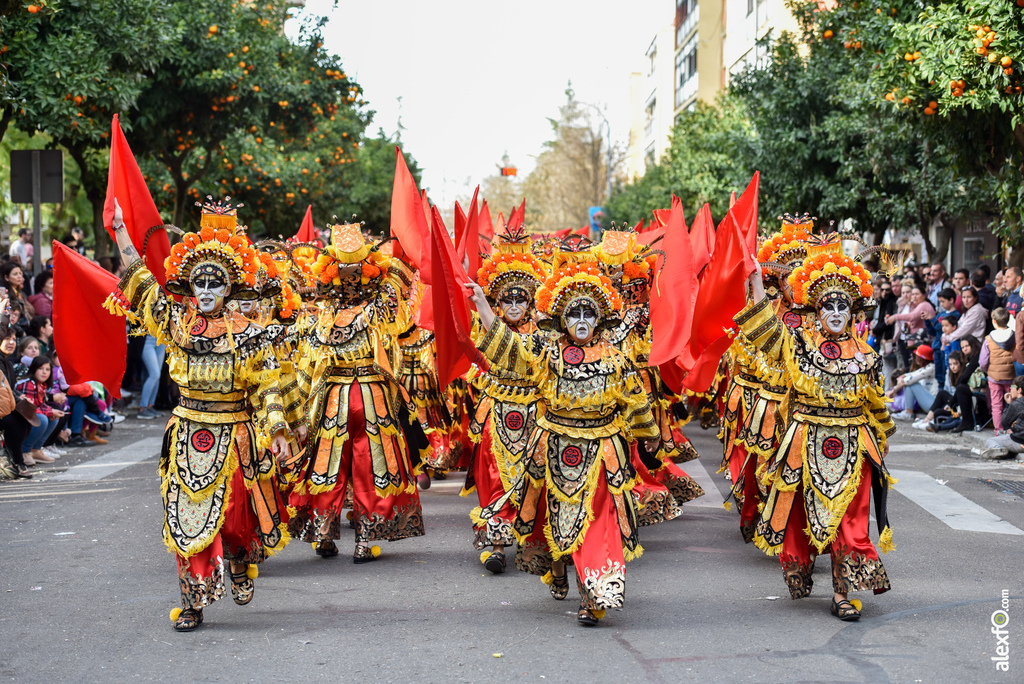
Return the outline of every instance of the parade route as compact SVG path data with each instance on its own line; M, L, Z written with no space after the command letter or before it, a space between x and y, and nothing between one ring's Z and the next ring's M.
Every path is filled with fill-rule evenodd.
M686 506L681 518L640 531L645 554L629 566L629 592L625 609L611 612L599 628L586 630L575 624L576 589L564 602L553 601L536 577L512 571L497 577L484 572L472 547L467 513L475 500L458 497L463 475L455 473L422 494L427 535L383 546L384 558L369 567L351 564L351 533L342 533L340 557L320 560L306 544L294 543L261 567L254 603L241 608L225 598L210 609L203 631L181 635L172 630L167 614L179 601L172 561L160 540L161 511L156 464L161 424L122 423L107 447L75 451L32 480L0 485L0 595L0 626L7 638L0 660L0 678L9 681L166 681L187 676L194 681L378 681L405 682L572 681L673 682L677 681L842 682L1006 682L989 661L996 643L988 622L1006 589L1012 612L1022 599L1019 534L1024 525L1024 501L985 482L1024 481L1024 470L1012 463L971 461L959 455L969 447L942 437L926 452L908 449L919 436L901 428L888 461L901 479L889 499L897 549L883 558L894 589L883 596L860 595L866 608L860 623L842 624L826 612L831 591L828 559L819 559L811 598L790 602L777 562L741 541L736 514L720 507L727 487L711 482L722 452L711 431L687 428L703 458L682 468L716 490ZM989 531L955 529L947 517L966 502L999 522ZM211 665L200 675L189 667L199 659ZM919 493L926 485L937 492L929 499Z

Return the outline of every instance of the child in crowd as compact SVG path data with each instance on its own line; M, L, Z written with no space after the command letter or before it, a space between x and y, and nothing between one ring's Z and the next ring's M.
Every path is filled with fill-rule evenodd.
M945 339L949 340L946 344L942 345L938 353L940 354L944 362L948 366L948 360L953 352L959 351L960 347L960 341L955 339L951 339L947 336L950 335L957 329L959 316L958 311L956 316L946 316L941 319L941 335L936 337L936 341L941 344L941 339Z
M1007 405L1001 416L1000 426L1002 430L1002 435L988 439L984 450L975 448L971 451L984 459L997 459L1004 458L1011 454L1017 454L1017 461L1024 461L1024 414L1024 376L1018 376L1013 379L1010 389L1003 399Z
M992 311L991 318L994 330L984 339L978 364L988 377L990 405L996 435L1001 434L1001 419L1004 406L1004 395L1008 392L1015 375L1012 356L1015 345L1014 329L1008 328L1009 316L1008 310L1003 307L999 307Z
M926 328L933 337L932 345L934 362L936 369L936 376L940 385L944 385L947 369L946 362L948 355L946 348L952 344L942 345L942 335L956 329L956 325L960 315L956 308L956 293L950 288L945 288L939 291L937 298L939 306L934 316L930 319L926 318ZM953 319L953 329L947 329L944 325L944 320ZM928 316L929 312L925 312L923 316Z
M892 417L899 420L913 420L915 403L925 412L931 409L939 388L935 375L935 366L933 360L933 352L931 346L922 344L917 347L913 353L910 371L900 376L896 384L885 395L891 398L895 397L898 393L902 393L904 409L901 413L894 413Z

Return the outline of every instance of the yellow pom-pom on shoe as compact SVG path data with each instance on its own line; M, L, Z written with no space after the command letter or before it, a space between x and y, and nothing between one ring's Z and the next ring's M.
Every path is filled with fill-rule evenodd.
M246 571L246 576L250 579L254 580L258 577L259 573L258 565L254 564L249 564Z
M727 511L731 511L732 509L732 503L728 501L724 501L726 502L723 502L723 508Z
M862 602L858 599L852 599L848 601L850 602L850 604L858 611L862 611Z
M486 562L492 554L491 551L483 551L480 555L480 563L485 564Z
M346 520L351 521L354 519L354 511L348 511L346 514Z
M606 614L606 609L597 609L590 611L593 616L598 619L603 619Z
M373 558L378 558L382 555L382 551L379 545L374 545L370 547L370 553Z
M177 621L183 611L182 607L176 607L170 611L170 619L172 623Z
M553 585L554 581L554 577L551 571L549 571L540 578L543 584L549 585Z

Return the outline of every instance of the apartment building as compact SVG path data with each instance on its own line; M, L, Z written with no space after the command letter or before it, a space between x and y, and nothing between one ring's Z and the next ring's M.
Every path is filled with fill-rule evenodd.
M628 161L629 178L640 176L648 166L658 163L668 148L672 124L679 113L694 106L698 100L713 101L719 90L727 86L732 75L763 58L756 46L757 40L768 35L777 35L782 31L795 31L798 26L782 0L674 0L671 6L666 2L666 12L674 11L672 22L657 31L645 53L642 70L631 73L630 86L632 113Z

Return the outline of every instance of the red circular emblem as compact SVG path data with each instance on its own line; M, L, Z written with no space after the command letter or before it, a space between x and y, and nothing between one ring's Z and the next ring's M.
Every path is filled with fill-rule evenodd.
M822 444L822 453L827 457L831 459L839 458L843 452L843 445L841 440L834 436L826 438Z
M800 327L802 322L802 317L798 314L789 310L783 316L783 322L789 327L795 329Z
M563 348L562 357L565 362L571 365L577 365L584 360L585 354L581 347L574 345L570 345Z
M841 348L835 341L826 341L821 344L820 349L821 352L827 359L834 360L840 357L841 353Z
M207 320L203 317L198 317L194 324L190 330L191 335L199 335L206 331L208 325Z
M213 448L215 441L213 433L207 429L201 429L193 434L191 441L192 447L201 453L205 453L209 451Z
M522 429L525 423L525 419L522 413L517 411L511 411L505 415L504 422L506 428L514 431Z
M582 463L583 457L581 449L575 446L567 446L562 452L561 459L564 464L570 467L577 467Z

